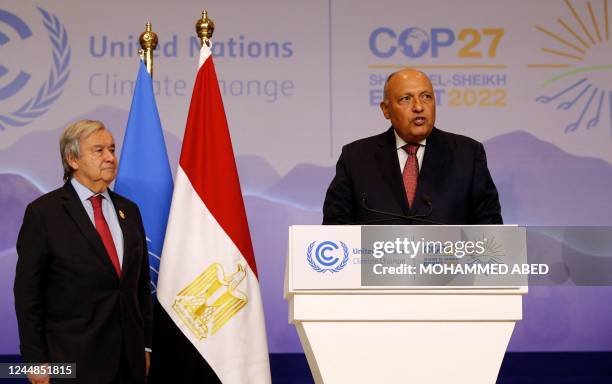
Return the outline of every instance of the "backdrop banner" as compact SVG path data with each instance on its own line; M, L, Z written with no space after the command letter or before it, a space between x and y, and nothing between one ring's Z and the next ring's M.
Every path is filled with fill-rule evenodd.
M431 0L426 2L323 0L300 2L274 0L228 2L212 0L205 5L216 26L212 50L231 134L259 275L270 352L302 352L294 327L287 322L287 305L282 296L288 225L321 223L323 199L343 144L382 132L390 126L378 107L387 74L406 66L420 68L430 76L436 92L438 128L478 139L485 144L489 167L500 194L504 222L530 226L612 226L612 69L610 33L611 5L608 0L542 0L538 1L466 0ZM0 267L0 354L18 354L18 340L12 289L16 261L15 242L27 202L61 185L62 171L58 147L60 131L71 122L84 117L103 120L121 149L136 76L140 34L149 20L158 36L153 84L172 172L176 171L200 47L193 26L201 14L203 3L193 0L170 2L80 1L27 1L0 3ZM612 351L612 307L608 303L611 287L533 286L524 299L524 319L518 323L509 347L511 351ZM610 254L612 247L567 237L535 234L528 244L527 255L550 252L591 255Z

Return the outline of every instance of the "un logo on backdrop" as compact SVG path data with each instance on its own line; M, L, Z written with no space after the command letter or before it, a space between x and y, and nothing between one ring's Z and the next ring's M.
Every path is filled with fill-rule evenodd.
M347 265L349 258L349 253L347 245L343 242L340 242L340 248L335 242L329 241L324 241L317 244L315 240L314 242L310 243L307 252L307 261L311 268L317 272L323 273L328 272L335 273L340 271Z
M52 59L53 64L46 81L38 89L35 94L26 99L24 103L12 111L0 110L0 130L4 130L8 127L22 127L29 124L49 110L53 104L61 95L69 75L70 51L66 29L55 15L51 14L42 8L37 8L42 16L43 24L48 33L48 37L51 43ZM31 80L31 75L20 69L8 68L0 63L0 102L19 95L24 88ZM0 23L16 33L18 37L13 43L17 43L21 40L26 40L32 36L32 31L24 21L13 13L0 9ZM0 48L5 45L11 43L11 38L0 30ZM10 75L18 71L17 75Z

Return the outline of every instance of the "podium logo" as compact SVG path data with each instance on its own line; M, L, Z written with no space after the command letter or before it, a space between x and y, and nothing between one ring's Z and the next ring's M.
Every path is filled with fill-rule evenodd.
M330 241L324 241L318 243L315 241L309 244L307 252L307 261L311 268L317 272L322 273L328 272L335 273L340 271L347 266L349 258L349 251L347 245L343 242L339 241L340 247L337 243Z
M21 105L10 111L0 110L0 132L8 127L22 127L29 124L47 112L55 101L61 96L66 82L69 76L70 50L66 29L55 15L51 14L42 8L38 8L50 42L52 57L52 66L46 81L39 86L35 94L25 98ZM9 68L0 64L0 92L0 102L22 95L24 89L32 77L29 73L21 69ZM10 36L0 30L0 47L10 44L17 44L21 41L29 39L33 35L31 29L23 20L13 13L0 9L0 26L7 26L7 30L12 30L11 34L15 34L15 38L11 40Z

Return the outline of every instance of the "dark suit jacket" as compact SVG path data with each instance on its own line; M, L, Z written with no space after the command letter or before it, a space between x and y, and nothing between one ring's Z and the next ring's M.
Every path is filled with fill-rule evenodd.
M114 193L110 195L118 215L124 241L124 251L121 279L117 276L100 238L70 182L62 187L44 195L28 205L17 241L18 260L14 287L15 305L19 328L21 353L26 362L76 362L77 382L90 383L110 383L119 370L119 360L124 347L133 376L144 382L145 368L144 346L150 347L152 316L148 254L141 217L137 205Z
M421 222L398 219L368 211L363 207L362 198L366 193L368 208L406 216L421 215L432 221L444 224L501 224L502 220L498 194L487 167L485 152L481 143L467 137L442 131L434 127L427 140L413 207L408 206L398 159L393 127L381 134L356 141L343 147L336 169L336 174L327 191L323 209L324 216L323 224L426 224Z

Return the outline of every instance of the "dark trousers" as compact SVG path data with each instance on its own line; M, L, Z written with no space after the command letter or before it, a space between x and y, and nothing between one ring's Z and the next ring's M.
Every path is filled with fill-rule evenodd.
M127 354L125 350L125 344L121 350L120 362L119 365L119 369L117 373L117 376L113 384L144 384L144 381L136 381L132 373L129 362ZM145 353L143 349L143 354Z

